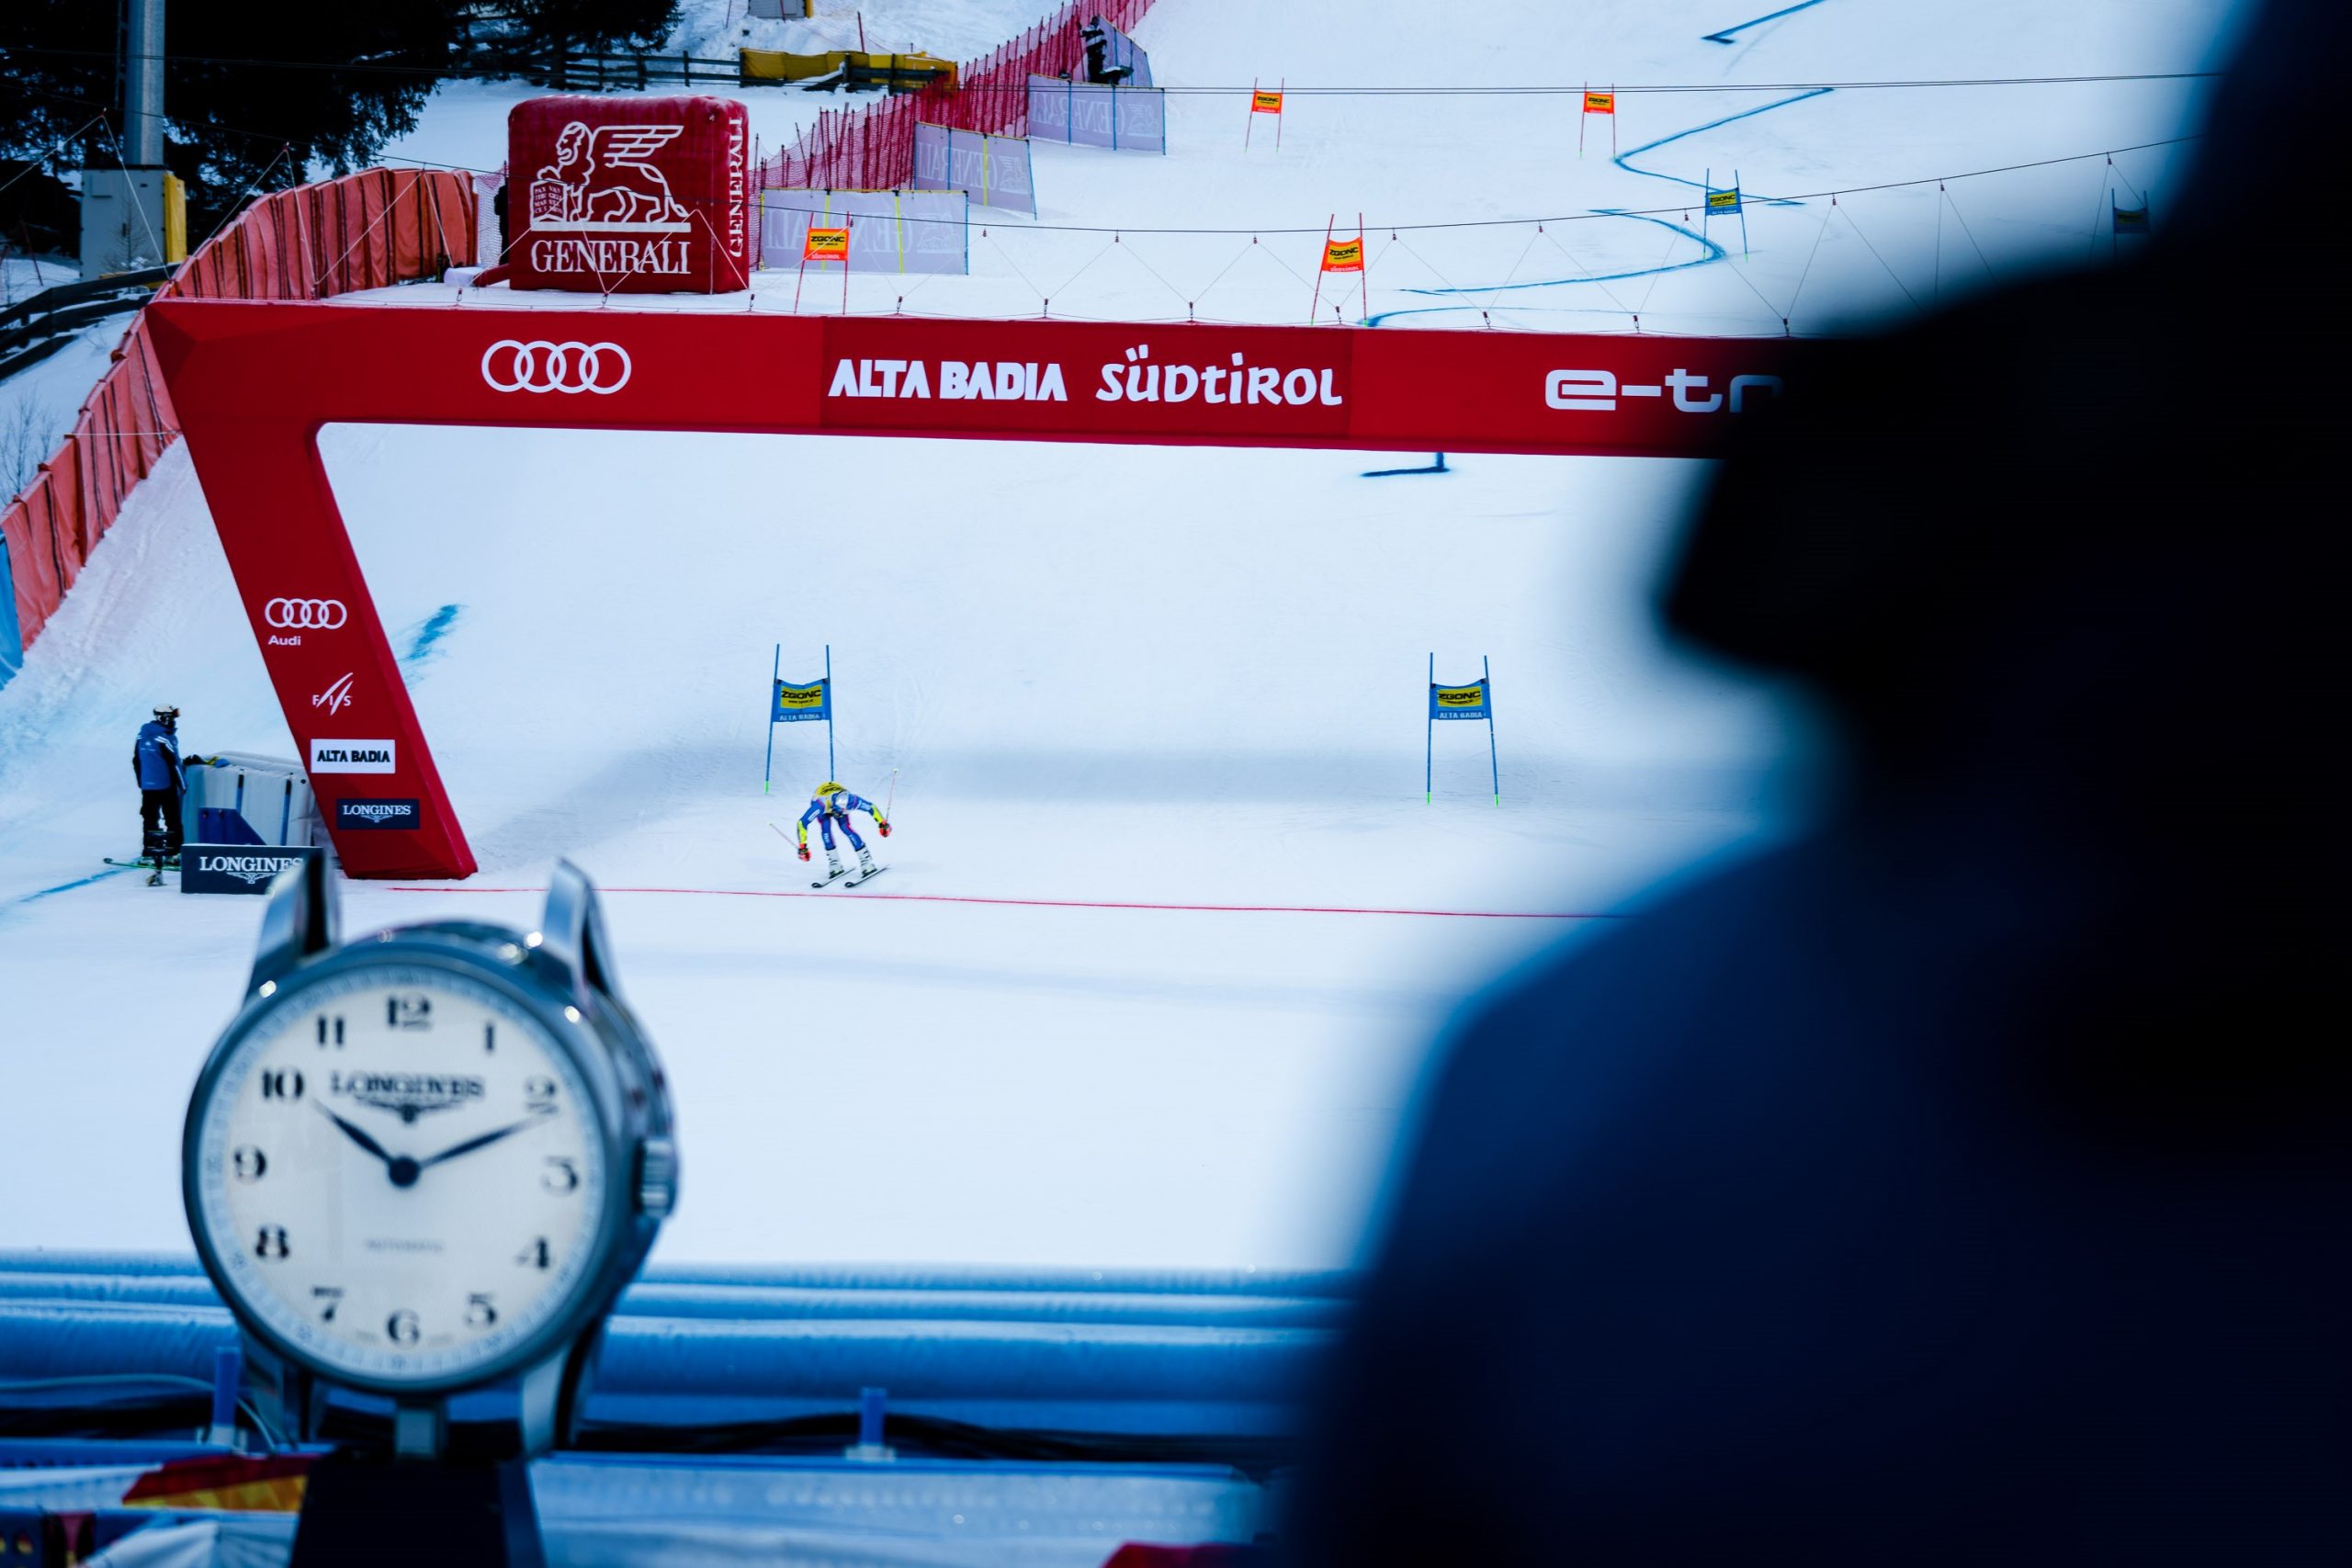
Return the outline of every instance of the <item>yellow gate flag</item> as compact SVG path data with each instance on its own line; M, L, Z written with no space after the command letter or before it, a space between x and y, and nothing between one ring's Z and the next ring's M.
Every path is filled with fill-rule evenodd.
M849 254L849 231L847 227L823 228L811 226L808 231L804 245L803 261L815 260L820 261L836 260L847 262Z
M1487 703L1486 684L1482 682L1465 687L1433 686L1431 690L1431 718L1486 718Z
M1612 115L1615 111L1615 92L1591 92L1588 91L1584 96L1584 112L1588 114L1600 114Z
M1283 91L1255 90L1250 112L1279 115L1283 112Z
M1321 268L1324 273L1340 273L1362 272L1363 268L1363 239L1361 235L1348 241L1327 241Z

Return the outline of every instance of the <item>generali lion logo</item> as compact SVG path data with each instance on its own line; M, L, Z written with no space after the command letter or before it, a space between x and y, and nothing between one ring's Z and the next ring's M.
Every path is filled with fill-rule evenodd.
M568 123L556 140L556 164L539 168L529 188L529 227L543 232L685 232L690 227L689 214L673 194L664 173L649 160L652 154L684 133L684 125L615 124L593 129L577 120Z

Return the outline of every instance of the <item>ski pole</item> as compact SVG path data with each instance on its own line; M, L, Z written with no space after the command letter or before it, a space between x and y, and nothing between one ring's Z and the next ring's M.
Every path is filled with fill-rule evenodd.
M895 765L891 776L891 782L886 804L886 818L889 811L894 810L895 795L895 786L899 770Z

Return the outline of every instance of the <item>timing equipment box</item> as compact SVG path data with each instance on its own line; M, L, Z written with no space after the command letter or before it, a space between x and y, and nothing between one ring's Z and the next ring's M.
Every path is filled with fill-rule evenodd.
M277 845L187 843L182 848L180 890L185 894L267 894L278 873L322 854L316 848Z
M644 97L553 96L524 100L509 113L509 264L511 287L592 292L730 292L748 287L751 252L748 121L741 102L706 96Z
M195 840L220 845L310 845L315 840L318 811L309 778L300 763L288 760L224 750L202 764L189 764L186 770L187 791L184 807Z

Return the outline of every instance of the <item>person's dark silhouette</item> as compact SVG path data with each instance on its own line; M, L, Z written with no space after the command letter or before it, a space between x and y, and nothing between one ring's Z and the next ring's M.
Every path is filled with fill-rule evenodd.
M1668 623L1715 654L1802 681L1837 715L1853 755L1845 804L1807 840L1687 888L1478 1010L1436 1068L1391 1195L1368 1294L1330 1377L1285 1548L1301 1562L2301 1563L2352 1551L2352 1086L2343 1006L2343 557L2335 445L2339 368L2303 330L2233 304L2326 181L2343 16L2304 0L2269 9L2238 62L2193 188L2160 220L2144 265L2033 282L1833 355L1724 466L1667 593ZM2306 314L2332 309L2309 280L2280 284Z

